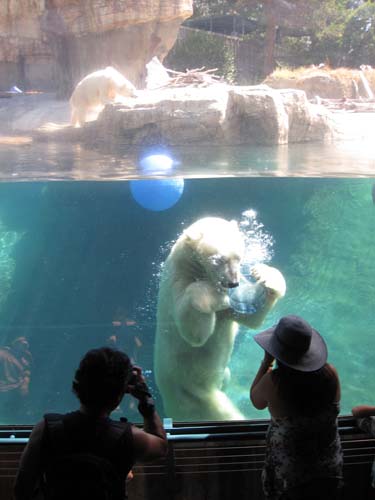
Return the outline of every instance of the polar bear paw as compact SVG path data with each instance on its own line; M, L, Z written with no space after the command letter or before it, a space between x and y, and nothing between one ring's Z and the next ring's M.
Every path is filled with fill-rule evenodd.
M221 290L217 289L208 282L201 280L203 281L197 281L189 285L187 292L190 297L192 307L201 312L208 314L224 310L230 308L228 293Z
M263 285L266 289L269 296L273 298L278 299L284 297L286 290L286 283L284 278L281 272L277 269L273 267L269 266L265 264L258 264L253 267L251 274L256 279L257 283Z

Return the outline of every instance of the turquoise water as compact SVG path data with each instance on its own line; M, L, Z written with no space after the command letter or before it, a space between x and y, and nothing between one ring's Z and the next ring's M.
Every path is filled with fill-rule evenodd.
M267 318L263 327L269 327L283 314L294 313L304 316L327 340L330 360L338 369L343 386L342 413L347 414L354 404L375 402L375 341L374 318L375 286L375 207L371 195L374 178L227 177L202 179L186 179L182 197L171 209L157 212L144 209L132 197L129 182L29 182L0 184L0 345L9 346L18 336L26 337L32 357L30 364L31 378L28 393L21 397L8 389L0 393L0 423L26 424L36 422L45 411L66 411L77 405L69 387L81 354L90 348L113 342L116 335L118 348L122 348L144 369L162 414L161 400L154 382L152 362L157 294L160 266L183 227L204 216L217 216L240 221L244 211L254 210L269 245L270 264L281 270L287 282L287 293ZM253 409L248 400L248 390L263 354L252 338L256 331L241 329L236 341L231 362L232 379L227 392L248 418L263 418L268 414ZM117 414L125 414L136 421L138 417L130 398L126 398Z

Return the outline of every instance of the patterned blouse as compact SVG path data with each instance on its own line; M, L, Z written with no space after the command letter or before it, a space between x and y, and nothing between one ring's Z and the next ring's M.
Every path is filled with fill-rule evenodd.
M267 500L278 500L287 490L317 478L334 478L341 479L343 462L340 439L338 433L337 418L339 411L339 404L332 404L330 408L313 417L302 416L298 417L292 417L272 418L267 434L266 443L266 455L264 468L262 473L263 489Z

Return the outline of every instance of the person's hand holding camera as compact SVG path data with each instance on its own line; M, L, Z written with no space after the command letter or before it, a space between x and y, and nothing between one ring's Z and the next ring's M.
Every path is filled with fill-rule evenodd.
M155 404L153 400L149 389L147 385L144 377L141 368L137 366L132 366L132 373L128 383L127 392L137 399L139 400L138 408L139 412L145 417L150 416L154 413L155 409Z

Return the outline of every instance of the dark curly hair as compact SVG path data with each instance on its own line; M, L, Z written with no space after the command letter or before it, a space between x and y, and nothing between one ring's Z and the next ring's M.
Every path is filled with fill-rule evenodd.
M72 389L82 404L92 411L96 411L108 408L117 402L118 398L124 394L131 374L131 363L127 355L119 350L107 347L97 348L87 352L82 359L76 372L72 385Z

